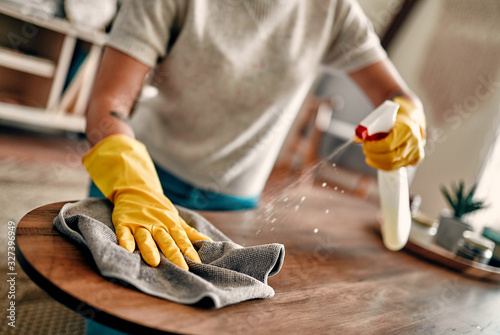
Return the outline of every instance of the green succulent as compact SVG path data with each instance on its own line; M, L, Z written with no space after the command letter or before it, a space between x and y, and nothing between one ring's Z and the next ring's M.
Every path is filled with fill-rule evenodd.
M466 214L486 207L485 203L481 200L479 201L473 200L477 185L474 185L471 189L466 195L464 192L464 182L460 181L458 186L452 186L454 198L452 196L445 187L441 187L441 191L452 208L454 212L455 217L460 218Z

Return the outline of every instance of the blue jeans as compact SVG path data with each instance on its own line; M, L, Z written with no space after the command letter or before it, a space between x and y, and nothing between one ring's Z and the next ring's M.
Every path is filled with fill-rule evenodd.
M255 208L258 204L260 196L242 198L222 194L204 190L194 187L171 174L155 164L156 169L165 195L175 204L188 208L198 210L239 210ZM86 318L87 328L87 334L106 335L127 335L124 333ZM92 181L89 190L89 197L105 198L102 193Z
M194 187L182 180L171 174L162 168L155 164L156 170L165 195L175 204L184 207L197 210L209 210L213 211L222 210L224 211L250 209L254 208L259 204L260 195L252 197L238 197L226 195L210 191L204 190ZM97 197L104 198L104 196L92 181L89 191L89 197Z

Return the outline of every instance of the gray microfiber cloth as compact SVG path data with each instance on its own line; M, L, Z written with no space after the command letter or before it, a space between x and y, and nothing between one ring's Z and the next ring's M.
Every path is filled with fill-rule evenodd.
M111 217L113 206L107 199L88 198L75 203L65 204L54 221L55 228L67 237L89 249L102 276L121 280L148 294L182 304L195 304L207 298L217 308L251 299L268 298L274 296L274 291L267 283L267 278L278 273L284 260L284 246L278 243L248 247L243 247L233 242L202 216L192 211L181 207L177 207L182 218L200 232L212 238L215 242L199 241L194 243L203 264L198 264L185 257L190 269L186 271L169 262L161 253L161 261L158 267L152 268L143 261L139 252L130 253L118 245Z

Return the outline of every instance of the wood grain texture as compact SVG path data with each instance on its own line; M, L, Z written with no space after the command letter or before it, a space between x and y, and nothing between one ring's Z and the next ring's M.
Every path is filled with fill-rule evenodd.
M284 243L286 251L284 266L278 275L268 280L277 293L272 299L250 301L216 310L182 305L149 296L101 277L97 272L89 254L52 229L52 221L63 203L51 204L32 211L20 221L17 232L18 254L20 263L33 280L55 298L84 315L114 327L134 333L231 334L267 334L272 333L313 334L411 334L484 333L491 334L500 332L500 319L497 314L500 304L500 285L471 279L457 273L419 259L405 252L393 252L386 250L374 228L378 208L358 199L325 189L316 187L291 191L287 205L275 205L256 211L228 212L200 212L236 242L245 246L274 242Z

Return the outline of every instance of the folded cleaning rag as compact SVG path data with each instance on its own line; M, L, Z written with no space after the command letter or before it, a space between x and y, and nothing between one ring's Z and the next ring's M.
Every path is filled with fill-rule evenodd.
M173 264L162 255L160 265L154 269L143 261L139 252L130 253L118 245L111 218L113 206L107 199L88 198L75 203L65 204L54 221L55 228L66 236L89 249L100 272L104 277L115 278L132 285L142 292L182 304L195 304L205 298L210 299L217 308L251 299L273 297L274 291L267 283L267 278L278 273L284 261L284 246L278 243L248 247L243 247L233 242L199 214L181 207L177 207L184 220L200 232L212 238L215 242L199 241L194 243L203 264L196 263L185 257L191 271L186 271Z

